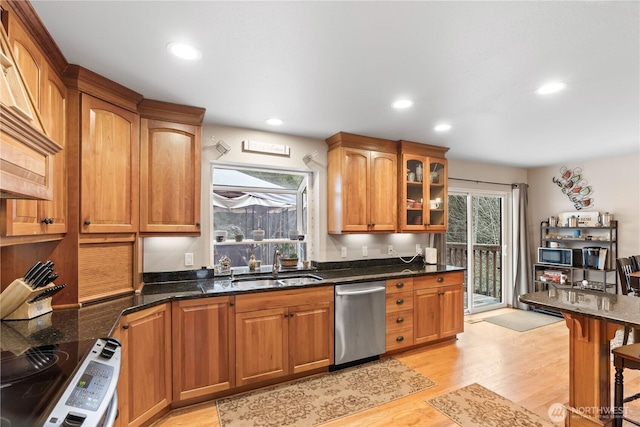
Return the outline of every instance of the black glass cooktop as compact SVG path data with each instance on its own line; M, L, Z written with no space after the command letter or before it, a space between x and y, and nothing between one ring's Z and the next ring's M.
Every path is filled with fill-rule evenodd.
M42 425L43 419L64 390L67 383L82 359L95 341L86 340L28 348L10 351L2 351L0 355L0 427L31 427Z

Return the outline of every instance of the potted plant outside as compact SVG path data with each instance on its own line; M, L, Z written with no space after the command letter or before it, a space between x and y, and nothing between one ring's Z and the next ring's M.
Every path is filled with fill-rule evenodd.
M261 241L263 240L265 235L265 231L261 229L257 229L252 231L254 241Z
M242 242L244 238L244 234L240 228L241 227L235 226L237 225L233 225L230 227L233 234L236 242Z
M298 256L295 244L285 243L280 245L279 249L280 253L280 263L283 268L288 268L297 267L298 263Z

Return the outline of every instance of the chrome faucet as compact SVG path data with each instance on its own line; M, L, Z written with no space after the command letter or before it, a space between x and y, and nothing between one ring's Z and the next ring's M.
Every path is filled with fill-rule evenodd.
M278 249L274 249L273 260L273 264L272 269L273 277L276 278L278 277L279 265L278 258L279 258L281 254Z

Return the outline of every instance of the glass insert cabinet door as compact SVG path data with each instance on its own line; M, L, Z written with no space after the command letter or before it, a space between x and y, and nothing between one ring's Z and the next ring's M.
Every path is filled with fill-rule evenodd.
M405 231L446 231L447 222L446 217L447 190L446 185L447 177L446 160L405 153L402 157L404 170L402 180L402 188L403 198L400 205L401 229Z
M442 159L429 159L428 170L427 174L429 190L429 229L445 231L447 223L447 208L446 204L447 198L447 167L446 160Z

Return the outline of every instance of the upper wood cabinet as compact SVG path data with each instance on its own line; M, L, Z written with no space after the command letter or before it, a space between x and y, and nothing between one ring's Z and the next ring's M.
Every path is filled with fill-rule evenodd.
M392 141L349 134L341 132L326 140L329 146L327 171L328 189L328 230L329 234L352 233L361 233L396 232L397 226L397 144Z
M398 208L399 228L401 232L444 232L447 228L447 161L444 156L448 148L416 143L400 140L399 145L401 166L399 179L400 185L398 193L400 197Z
M64 148L65 144L66 106L67 90L62 80L46 60L44 54L15 20L10 20L10 41L18 66L23 72L25 83L32 96L41 116L44 128L51 139ZM67 191L65 154L63 150L52 158L53 172L52 176L53 194L52 199L43 201L6 199L2 201L3 236L29 236L65 233L67 231L66 214Z
M140 232L148 234L183 234L200 235L201 141L201 124L204 114L204 109L148 100L144 99L138 107L141 117L140 156Z
M84 233L136 232L138 228L139 124L139 116L134 112L121 108L83 92L81 97L80 186L80 231Z
M0 192L4 198L23 199L38 199L51 200L53 196L53 156L63 148L58 143L49 137L40 114L39 96L42 88L41 81L44 59L32 43L11 43L3 25L0 31L0 66L3 70L0 74L0 123L2 127L0 134Z

